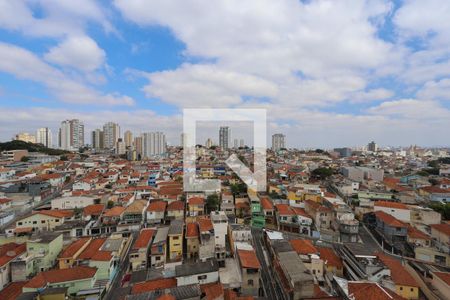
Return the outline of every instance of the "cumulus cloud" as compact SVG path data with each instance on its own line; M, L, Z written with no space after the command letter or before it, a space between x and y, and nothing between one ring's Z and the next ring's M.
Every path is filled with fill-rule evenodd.
M0 70L13 75L21 79L31 80L43 84L48 87L51 92L59 99L64 102L80 104L101 105L134 105L134 100L127 96L114 93L102 93L90 87L71 78L64 73L46 63L33 53L25 49L6 43L0 43Z
M70 36L63 41L58 45L50 49L44 56L47 61L63 66L68 66L87 72L91 72L103 66L106 54L104 50L100 48L94 40L84 35L80 35L78 36Z

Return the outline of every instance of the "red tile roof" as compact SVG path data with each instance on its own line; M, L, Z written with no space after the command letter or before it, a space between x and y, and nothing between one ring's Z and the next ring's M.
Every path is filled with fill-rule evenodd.
M435 275L443 281L449 286L450 286L450 273L448 272L432 272L433 275Z
M13 282L11 283L2 290L0 292L0 299L10 300L14 300L22 294L22 290L23 286L29 281L24 281L20 282Z
M239 258L242 267L245 268L260 269L260 263L258 259L254 250L244 250L240 249L237 251Z
M98 216L102 213L105 208L105 205L103 204L93 204L86 206L83 210L83 215L86 216Z
M403 209L407 210L409 209L408 206L402 203L389 201L385 201L379 200L380 201L375 201L374 206L386 207L388 208Z
M135 250L142 248L147 248L149 245L154 235L156 230L154 229L146 228L141 230L139 235L133 247Z
M292 216L290 215L295 215L294 211L292 209L289 205L285 204L277 204L275 206L280 216L281 215L287 215Z
M13 200L6 198L0 198L0 204L3 204L11 202Z
M197 223L187 223L186 228L186 238L197 237L199 236L199 232L198 225Z
M302 255L310 254L314 254L319 253L319 252L315 246L314 246L310 240L306 240L296 239L295 240L291 240L289 241L293 248L297 253L298 254L304 254Z
M211 283L200 285L201 292L206 296L202 299L210 300L223 299L224 291L222 284L220 282L216 283Z
M166 211L167 203L166 201L153 201L155 202L151 202L147 208L147 211L162 212Z
M110 209L105 211L103 215L105 217L118 217L124 212L126 208L124 208L126 207L116 206Z
M206 218L198 218L197 223L198 221L200 232L202 232L209 231L213 229L213 225L210 219Z
M295 207L291 207L291 208L297 216L302 216L307 218L311 218L306 212L303 208Z
M23 286L26 288L38 288L45 287L49 283L56 283L87 279L91 278L97 273L97 268L87 267L81 266L77 266L77 267L65 269L55 269L38 273L36 276L31 279L28 283Z
M41 210L43 211L39 211L33 212L33 216L35 214L41 214L52 217L59 218L66 218L71 217L74 215L74 211L72 210Z
M89 243L91 238L86 238L81 238L75 241L68 246L63 250L59 256L59 258L72 258L79 250L80 249L88 243Z
M3 266L8 263L16 257L20 255L26 251L26 245L25 243L21 244L13 243L6 243L8 244L1 245L0 248L0 267Z
M274 208L273 203L266 197L262 197L261 200L261 204L263 209L266 210L273 210Z
M95 254L97 252L98 252L106 240L106 238L100 238L96 239L93 239L87 247L83 251L79 256L78 259L83 260L88 260L92 258Z
M184 210L184 203L181 201L174 201L170 203L169 204L167 208L168 211L180 210Z
M416 281L405 268L401 263L400 261L384 254L380 253L379 252L378 257L391 271L391 277L395 284L397 285L401 285L415 287L419 287L419 286Z
M368 282L354 282L348 281L348 291L349 297L355 300L399 300L404 299L393 292L385 288L383 288L376 283Z
M109 261L113 258L112 253L111 251L97 251L91 258L91 260L96 261Z
M443 223L439 224L434 224L430 225L430 227L440 232L446 234L444 235L450 236L450 225L446 223Z
M189 199L188 200L188 204L191 205L204 205L205 201L205 199L201 197L193 197Z
M384 223L390 225L388 226L397 227L401 227L406 228L407 226L405 223L386 213L382 211L376 211L374 215Z
M408 226L408 234L407 232L408 237L414 239L418 239L431 240L431 238L430 236L415 228L409 225Z
M324 262L325 265L328 265L333 266L339 269L344 267L341 258L338 256L336 254L333 250L333 249L325 247L317 247L319 251L320 257Z
M148 292L156 290L171 288L176 286L177 282L175 278L166 278L162 279L159 279L136 283L132 288L131 294L136 294Z

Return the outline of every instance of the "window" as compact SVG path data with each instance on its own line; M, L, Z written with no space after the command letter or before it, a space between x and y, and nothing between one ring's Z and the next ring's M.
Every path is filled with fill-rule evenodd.
M253 286L254 283L252 279L249 279L247 283L248 283L249 286Z
M414 290L415 289L411 288L410 291L413 292Z
M178 240L180 238L177 236L175 236L174 235L173 240Z
M59 222L59 219L55 219L55 222Z
M400 287L401 292L403 289L403 287Z
M22 222L18 222L18 225L22 225L23 223Z
M44 224L45 222L45 220L43 220L42 219L41 224Z
M201 275L196 278L199 280L205 280L207 277L207 275Z
M33 221L33 224L37 224L37 221Z

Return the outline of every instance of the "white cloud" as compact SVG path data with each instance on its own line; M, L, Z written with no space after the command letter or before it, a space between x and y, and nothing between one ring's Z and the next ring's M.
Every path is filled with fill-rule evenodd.
M357 92L349 96L351 102L355 103L362 102L366 102L389 99L395 95L396 94L392 91L384 88L377 88L375 89L371 89L367 91L359 92Z
M418 97L423 99L446 100L450 100L450 78L445 78L438 81L430 81L425 84L417 93Z
M64 66L68 66L87 72L91 72L103 66L106 54L104 50L100 48L94 40L84 35L78 36L69 36L57 46L50 49L44 56L47 61Z
M439 122L450 123L450 111L443 107L439 103L432 101L428 101L413 99L402 99L399 100L384 102L378 106L370 108L368 111L373 114L387 116L391 118L417 120L421 122L435 123Z
M30 80L41 83L48 87L51 92L59 99L64 102L80 104L103 105L134 105L134 100L128 96L111 93L104 94L92 88L69 77L64 73L57 69L47 64L34 54L27 50L10 44L0 43L0 71L9 73L21 79Z

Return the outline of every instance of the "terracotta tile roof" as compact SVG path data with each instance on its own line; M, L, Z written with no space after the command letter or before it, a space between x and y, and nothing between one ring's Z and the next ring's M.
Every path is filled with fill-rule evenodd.
M446 234L444 235L450 236L450 225L446 223L443 223L439 224L434 224L430 225L430 227L440 232Z
M154 229L146 228L141 230L139 235L133 247L133 249L138 250L136 249L144 248L148 247L154 235L156 230Z
M79 256L78 259L83 260L88 260L92 258L95 254L95 253L99 251L99 250L106 240L106 238L99 238L97 239L93 239L89 244L83 251Z
M97 251L91 258L91 260L96 261L109 261L113 258L112 253L111 251Z
M132 288L131 294L136 294L148 292L156 290L171 288L177 286L177 282L175 278L165 278L163 279L159 279L136 283Z
M106 210L103 214L104 217L118 217L125 211L125 207L119 206L115 206L110 209Z
M193 197L189 199L188 200L188 204L191 205L204 205L205 203L205 199L201 197Z
M26 252L26 245L25 243L21 244L13 243L8 243L0 246L0 267L3 266L8 263L16 257L20 255L25 252Z
M311 218L306 212L303 208L295 207L291 207L291 208L294 212L296 215L301 216L308 218Z
M420 188L422 190L428 192L426 193L435 194L446 194L450 192L450 189L443 189L438 186L429 186Z
M24 285L25 288L40 288L45 286L49 283L56 283L87 279L91 278L97 273L97 268L88 267L82 266L77 266L77 267L65 269L55 269L38 273L35 277L32 278L29 282Z
M324 262L325 265L328 265L333 266L339 269L344 267L341 259L333 250L333 249L325 247L317 247L319 251L320 257Z
M105 208L105 205L103 204L93 204L86 206L83 210L83 215L86 216L98 216L102 213Z
M0 204L5 204L10 202L13 200L6 198L0 198Z
M72 210L44 210L40 211L37 211L32 213L32 215L39 214L40 214L56 218L69 218L73 216L74 215L74 211Z
M391 277L395 284L397 285L401 285L415 287L419 287L419 286L416 281L409 273L401 263L399 260L390 257L384 254L380 253L376 256L391 270Z
M187 223L186 228L186 238L197 237L199 236L199 232L198 225L197 223Z
M389 201L385 201L379 200L380 201L375 201L374 206L386 207L388 208L403 209L407 210L409 209L408 206L402 203Z
M205 284L200 285L201 292L205 295L205 297L201 299L210 300L223 299L224 294L224 290L222 284L219 282L215 283L211 283Z
M81 238L75 241L68 246L63 250L59 256L59 258L73 258L74 255L84 246L88 243L90 242L91 238L85 237L87 238Z
M408 237L414 239L418 239L431 240L431 238L430 236L415 228L409 225L408 226L408 234L407 232Z
M323 291L318 284L314 284L314 298L328 298L330 295Z
M147 211L162 212L166 211L167 203L166 201L155 201L150 203L147 209Z
M448 272L432 272L433 275L435 275L443 281L449 286L450 286L450 273Z
M213 225L210 219L206 218L198 218L197 223L198 221L200 232L204 232L209 231L214 229Z
M260 269L260 263L258 259L254 250L244 250L240 249L237 251L241 265L243 268L247 268Z
M355 300L400 300L404 299L393 292L378 285L378 284L370 282L354 282L348 281L348 291L349 297Z
M266 197L262 197L261 200L261 204L264 210L273 210L274 208L273 203Z
M374 215L384 223L390 225L388 226L397 227L401 227L406 228L407 226L405 223L386 213L382 211L376 211Z
M172 295L168 294L164 294L166 295L163 295L157 298L156 300L176 300L176 297Z
M167 209L169 211L180 210L184 210L184 203L181 201L174 201L170 203L169 202Z
M24 281L20 282L13 282L11 283L2 290L0 292L0 299L10 300L14 300L22 294L22 290L23 286L29 281Z
M290 216L295 215L294 211L292 209L289 205L285 204L277 204L275 206L280 216L281 215L288 215Z
M311 254L315 254L319 253L319 252L315 246L314 246L310 240L306 240L296 239L295 240L291 240L289 241L293 248L297 253L298 254L304 254L302 255Z

